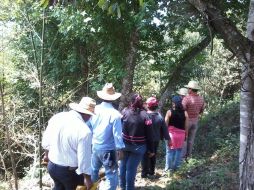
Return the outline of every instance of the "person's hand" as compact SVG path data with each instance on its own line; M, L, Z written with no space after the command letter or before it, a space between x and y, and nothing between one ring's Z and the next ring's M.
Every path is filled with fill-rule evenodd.
M118 150L117 153L117 160L122 160L124 156L124 154L122 150Z
M42 161L48 163L46 162L50 162L49 161L48 155L44 155L43 159L42 160Z
M91 176L87 175L85 175L84 178L84 183L87 189L88 190L90 190L92 188L93 184L91 178Z
M40 164L47 166L47 165L49 161L48 155L48 151L45 151L45 153L42 159L42 163Z

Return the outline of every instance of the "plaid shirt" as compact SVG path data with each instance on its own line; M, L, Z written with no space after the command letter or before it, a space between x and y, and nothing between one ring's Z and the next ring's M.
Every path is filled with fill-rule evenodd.
M196 93L191 93L183 98L182 103L184 110L186 110L188 114L190 122L198 122L198 118L200 113L202 113L205 107L205 103L203 98Z

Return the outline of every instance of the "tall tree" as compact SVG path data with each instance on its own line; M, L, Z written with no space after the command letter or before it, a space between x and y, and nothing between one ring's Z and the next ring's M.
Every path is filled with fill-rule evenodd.
M122 89L121 91L122 95L120 100L119 109L120 110L121 110L125 107L127 103L127 99L128 95L132 92L133 88L133 84L134 74L136 63L137 51L138 53L137 47L139 40L139 33L137 29L135 29L135 30L131 32L130 42L129 44L127 57L125 59L125 69L126 73L122 81Z
M254 189L254 140L254 80L254 0L251 0L249 9L249 13L247 25L247 36L249 44L246 54L246 62L243 62L242 71L242 85L241 92L240 115L241 115L240 122L241 129L240 132L240 154L239 158L240 164L240 189L243 190L250 189Z

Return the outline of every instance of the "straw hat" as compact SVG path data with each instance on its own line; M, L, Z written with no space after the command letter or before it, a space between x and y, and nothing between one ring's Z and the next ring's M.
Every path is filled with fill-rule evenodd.
M186 88L180 88L177 92L177 94L185 96L188 94L188 89Z
M201 88L198 83L197 81L191 81L188 83L189 84L184 86L187 88L199 90L201 89Z
M96 104L95 100L89 97L83 97L80 102L79 104L75 103L70 103L69 105L71 109L81 113L84 113L90 115L94 115L94 109L96 105Z
M97 91L97 93L98 97L104 100L112 101L118 99L121 95L121 93L119 93L115 92L115 88L114 88L112 83L106 83L102 90L101 91Z

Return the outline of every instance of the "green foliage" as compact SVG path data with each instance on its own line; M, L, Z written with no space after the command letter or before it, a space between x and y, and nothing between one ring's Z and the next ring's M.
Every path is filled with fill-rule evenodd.
M40 5L44 8L48 7L49 3L49 0L41 0Z
M239 92L241 76L240 75L241 71L241 67L236 58L232 57L232 53L224 49L223 45L219 39L215 38L213 42L213 46L214 50L212 56L209 52L209 49L207 49L206 58L202 65L199 68L201 72L201 78L200 83L203 89L202 93L208 103L208 109L210 105L212 107L220 102L220 104L223 104L223 101L234 100L234 94Z
M213 154L216 149L222 148L224 143L232 143L231 139L237 139L236 136L239 132L239 122L240 118L239 111L239 99L237 99L224 104L217 107L213 107L208 115L204 117L200 125L199 132L199 133L204 134L199 136L200 137L196 139L196 143L195 150L201 154L208 155L209 155ZM204 145L203 141L207 143ZM234 143L239 144L236 142L232 142Z
M3 36L3 46L8 46L5 52L0 54L0 60L5 59L1 64L0 69L4 70L5 78L0 81L5 83L8 121L12 130L12 135L18 139L19 144L24 145L22 149L14 143L19 171L21 176L25 165L33 162L38 153L36 147L37 147L39 74L41 52L42 11L46 11L46 27L43 45L44 49L43 74L43 88L44 118L45 122L56 112L66 109L70 101L79 100L81 96L88 95L96 98L96 91L102 88L104 82L113 82L118 92L122 89L121 82L126 73L124 69L127 57L131 49L131 35L134 31L138 31L138 41L135 60L136 64L134 80L134 90L139 92L145 97L155 94L159 97L162 90L175 68L180 59L187 54L189 49L199 43L205 36L209 36L209 27L203 24L205 20L193 9L187 1L179 0L160 1L148 0L128 0L60 1L52 7L49 0L33 1L10 1L4 0L0 6L0 18L10 29L7 33L13 33L11 37ZM209 47L193 59L182 71L181 78L173 88L177 89L185 84L191 79L199 80L202 87L201 93L205 98L208 105L198 133L202 134L196 140L195 152L196 157L190 160L179 173L180 179L175 179L169 188L182 189L198 189L225 188L222 184L227 184L229 179L235 179L235 175L237 166L233 159L237 160L238 138L239 104L240 65L225 48L222 42L217 35L213 42L213 47ZM215 1L236 24L241 31L245 31L246 14L249 1L230 1L224 0L219 2ZM4 159L9 165L7 152L4 151ZM1 150L6 150L6 144L1 142ZM1 138L4 138L3 131L0 131ZM223 163L228 158L229 165ZM191 175L191 179L187 178L185 174ZM227 125L233 120L232 126ZM23 156L22 151L28 153ZM213 49L212 55L209 53Z
M216 109L205 117L202 121L196 137L194 149L194 158L189 159L188 163L184 163L178 172L174 174L173 179L168 185L166 189L172 190L181 189L219 189L228 189L233 190L238 188L238 167L239 133L239 111L235 112L239 104L238 100L227 104L221 109L217 111Z

